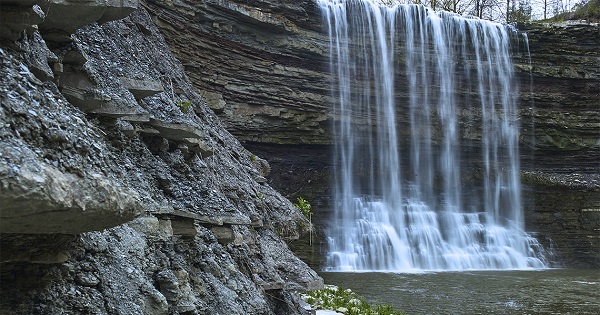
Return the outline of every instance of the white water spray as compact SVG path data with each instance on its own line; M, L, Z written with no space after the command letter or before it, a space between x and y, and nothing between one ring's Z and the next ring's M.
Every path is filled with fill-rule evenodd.
M318 0L330 37L330 58L335 115L340 124L335 129L337 166L334 216L327 234L329 246L326 270L334 271L371 270L403 271L420 270L524 269L545 267L544 251L534 238L525 233L520 193L517 110L514 96L516 89L510 57L509 34L503 25L431 10L415 5L386 6L367 0ZM478 168L469 164L476 160L461 148L476 148ZM407 116L408 125L399 125L397 117ZM465 177L478 184L465 187ZM402 131L409 129L411 134L401 137Z

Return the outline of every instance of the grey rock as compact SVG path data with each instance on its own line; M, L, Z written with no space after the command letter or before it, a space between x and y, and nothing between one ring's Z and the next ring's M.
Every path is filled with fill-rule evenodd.
M172 303L178 301L179 297L179 283L177 278L174 273L170 270L163 270L158 273L156 277L157 282L161 293L168 301Z
M136 9L138 5L138 0L86 0L82 1L68 0L52 0L42 3L43 9L47 14L44 22L38 26L47 39L56 42L70 41L70 34L74 33L77 29L94 22L104 23L109 21L123 19Z
M0 195L2 211L2 250L0 314L54 314L77 313L106 314L176 314L180 312L214 314L296 314L293 289L320 278L292 253L274 232L252 230L246 225L254 221L273 222L285 227L290 235L297 235L297 223L305 219L286 199L269 186L252 180L256 171L250 160L241 158L244 148L223 126L188 80L180 63L172 56L148 13L143 8L121 21L101 24L93 23L68 35L72 42L66 46L49 43L50 29L42 30L43 41L30 41L30 47L49 45L59 60L48 62L62 65L53 82L41 82L28 70L33 62L4 42L0 45L0 88L1 94L0 127ZM122 77L161 82L166 91L137 100L122 81ZM147 114L148 120L116 115L86 107L85 101L97 99L100 109L111 101L129 108L142 108ZM233 244L221 244L201 221L235 223ZM277 301L266 295L251 271L261 272L268 281L284 281L286 285ZM171 218L176 212L193 224L196 234L183 237L175 233ZM194 110L185 113L176 105L179 98L193 101ZM274 246L261 247L259 233L270 233ZM197 152L186 139L200 139L207 147ZM64 87L75 87L84 97L68 93ZM58 233L78 233L66 239ZM154 127L153 120L167 124ZM295 264L295 268L282 268L286 264ZM228 198L232 191L240 198ZM285 258L276 262L267 257ZM8 224L4 214L11 216ZM3 233L12 228L13 234Z
M40 81L48 81L54 79L54 73L49 64L58 61L58 57L53 52L47 48L44 41L38 32L34 32L33 34L25 36L21 41L19 41L20 48L27 52L25 56L27 62L30 66L31 71Z
M96 276L91 273L82 273L77 275L75 281L79 284L83 286L92 287L94 287L100 283L100 281Z
M224 99L223 98L222 94L213 92L203 91L201 94L203 99L207 104L215 113L219 113L223 111L225 107L226 103Z
M188 237L192 237L198 234L194 222L194 220L188 219L181 219L177 218L179 219L171 219L171 224L172 230L174 235L179 235Z
M132 93L137 100L160 93L164 91L162 84L158 81L154 80L141 80L126 78L120 78L126 88Z
M112 180L98 173L91 174L84 178L64 172L52 165L40 160L34 152L23 146L17 155L9 150L14 144L3 142L2 148L4 159L0 166L0 174L7 174L0 177L0 208L2 208L0 224L3 233L59 233L74 234L111 227L129 221L141 212L142 207L137 193L131 189L121 187ZM24 163L16 168L19 163Z
M215 236L220 243L225 244L233 242L235 238L234 232L231 226L219 226L211 228L211 231Z
M45 19L46 15L38 5L32 6L33 3L29 3L29 6L21 7L26 4L13 1L0 6L0 25L2 26L0 29L0 38L6 38L10 40L16 40L22 37L25 30L31 33L35 30L35 26Z

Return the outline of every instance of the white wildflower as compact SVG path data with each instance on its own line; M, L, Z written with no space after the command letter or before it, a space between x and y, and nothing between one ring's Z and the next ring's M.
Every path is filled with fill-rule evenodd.
M349 304L356 305L360 305L363 303L359 300L354 298L350 300L349 299Z

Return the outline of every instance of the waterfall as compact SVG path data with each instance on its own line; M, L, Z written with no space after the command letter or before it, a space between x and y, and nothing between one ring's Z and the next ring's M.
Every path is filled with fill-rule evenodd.
M368 0L318 0L330 40L331 91L334 100L336 176L334 215L327 231L328 251L326 271L386 270L391 271L437 270L522 269L546 267L543 249L536 240L525 232L520 192L517 106L515 98L517 92L510 55L510 33L504 25L443 12L435 12L420 5L400 5L388 6Z

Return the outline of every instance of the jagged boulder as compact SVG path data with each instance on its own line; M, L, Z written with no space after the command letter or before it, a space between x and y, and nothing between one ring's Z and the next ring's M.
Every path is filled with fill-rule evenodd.
M49 87L41 83L25 66L0 49L0 57L4 66L0 71L2 78L2 105L0 119L2 125L0 155L0 232L5 233L20 233L25 234L52 233L75 234L112 227L129 221L141 213L142 205L137 193L118 179L106 175L102 168L86 167L87 162L93 161L105 166L112 157L101 136L77 111L63 108L67 101Z
M15 40L19 39L24 31L26 31L31 34L35 31L36 25L44 21L46 15L39 5L33 5L34 1L2 1L2 6L0 6L0 25L3 25L0 29L0 38L6 38L10 40Z
M1 36L13 40L20 38L23 31L28 30L31 34L33 29L39 29L44 35L46 39L55 42L70 42L70 35L78 29L93 22L103 23L124 18L136 9L138 5L138 0L2 0L0 10L0 24L3 25Z

